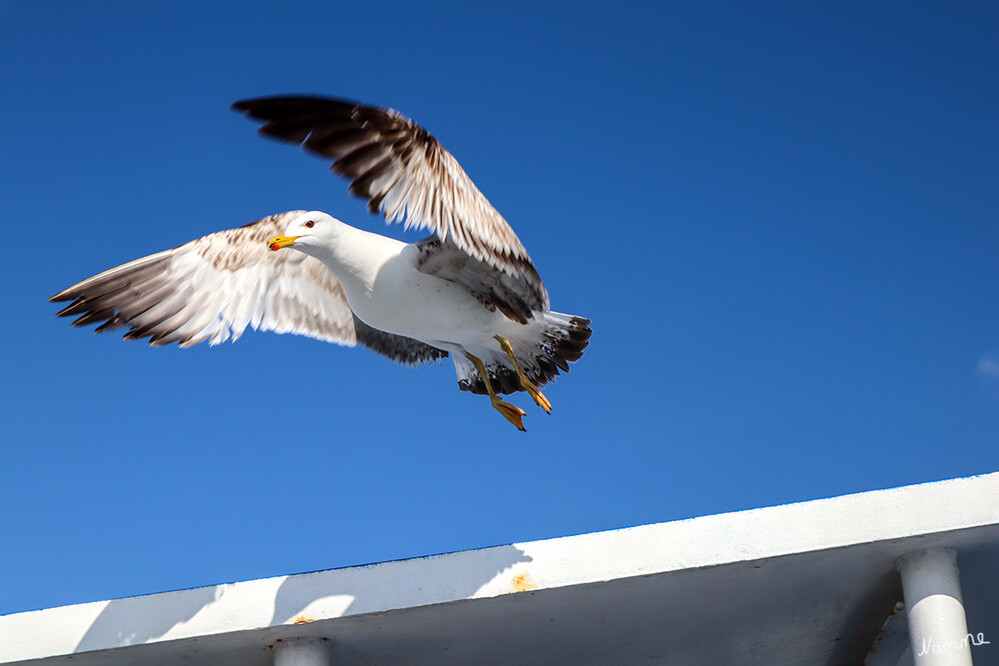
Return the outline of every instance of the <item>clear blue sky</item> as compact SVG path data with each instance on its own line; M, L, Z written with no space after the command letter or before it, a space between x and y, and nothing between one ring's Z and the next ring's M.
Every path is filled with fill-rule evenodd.
M4 299L0 488L0 613L629 526L998 470L999 428L999 10L994 3L453 3L103 3L0 2L0 190L5 218ZM517 432L481 398L458 392L451 364L409 370L368 352L289 336L249 332L234 345L158 349L70 327L45 300L56 291L106 268L280 211L317 207L358 226L415 239L369 215L319 159L254 135L255 126L227 108L236 99L281 93L324 93L397 108L427 127L447 146L523 239L551 293L554 309L591 317L595 334L582 362L546 392L555 407L550 417L526 401L528 433Z

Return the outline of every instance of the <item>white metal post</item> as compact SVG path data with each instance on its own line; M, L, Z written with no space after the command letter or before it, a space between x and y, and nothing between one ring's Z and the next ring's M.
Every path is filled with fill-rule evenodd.
M330 662L326 643L320 639L287 639L275 644L274 666L329 666Z
M901 558L898 563L907 613L911 649L915 666L972 666L969 636L960 587L955 551L951 549L936 548L916 552Z

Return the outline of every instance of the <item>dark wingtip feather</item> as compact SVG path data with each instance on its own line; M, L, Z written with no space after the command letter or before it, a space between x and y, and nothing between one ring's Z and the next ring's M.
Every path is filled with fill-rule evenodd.
M104 323L94 329L94 332L99 334L111 330L123 327L129 324L122 318L120 314L116 314Z
M259 128L257 132L259 135L283 140L296 143L301 143L307 139L311 130L307 127L303 127L299 125L277 121L271 121Z
M287 119L305 114L330 113L343 113L351 110L360 105L356 102L348 100L312 95L280 95L240 100L229 105L232 110L246 114L254 118L265 120Z
M140 329L132 329L124 334L123 333L122 340L141 340L148 337L152 335L151 331Z
M48 302L62 302L76 298L78 296L78 292L74 291L72 287L59 292L54 295L48 298Z
M73 316L91 311L93 304L91 300L81 296L58 312L57 311L56 316L61 317Z
M83 315L72 322L72 326L77 327L84 326L98 322L102 322L113 316L113 310L100 310L102 311L90 312Z

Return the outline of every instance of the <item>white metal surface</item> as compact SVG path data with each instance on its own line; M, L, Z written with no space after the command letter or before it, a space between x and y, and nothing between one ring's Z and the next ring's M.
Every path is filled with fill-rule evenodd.
M956 551L948 548L934 548L919 551L901 558L898 567L900 572L907 611L910 643L916 666L972 666L970 639L968 631L956 560Z
M49 609L0 617L0 663L91 665L186 663L196 666L223 663L269 666L284 642L326 638L331 664L499 664L518 663L837 664L862 662L902 592L896 561L906 554L933 547L956 549L965 585L964 599L970 630L999 640L999 473L640 527L428 557ZM999 664L999 644L973 647L976 664Z

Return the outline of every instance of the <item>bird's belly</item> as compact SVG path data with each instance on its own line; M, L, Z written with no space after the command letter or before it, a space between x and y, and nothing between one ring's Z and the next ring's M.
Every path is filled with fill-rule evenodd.
M492 338L503 315L489 310L464 288L454 283L421 273L409 274L404 282L394 281L391 276L379 277L364 294L347 294L349 306L361 320L377 329L427 342L475 343Z

